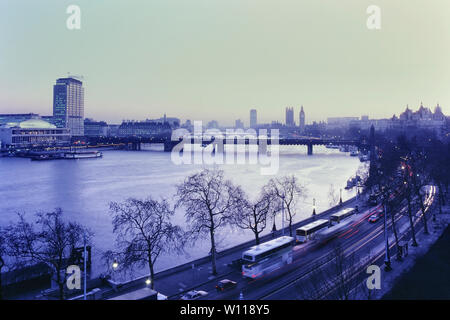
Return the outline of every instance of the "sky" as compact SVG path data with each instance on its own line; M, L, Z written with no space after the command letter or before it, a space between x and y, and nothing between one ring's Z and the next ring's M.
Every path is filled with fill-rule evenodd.
M284 121L285 107L293 107L297 124L300 105L304 106L307 123L324 120L328 117L368 115L372 118L385 118L402 112L407 105L416 110L421 103L433 109L438 102L446 115L450 114L450 0L155 0L0 0L0 113L37 113L49 116L52 112L52 87L57 78L70 74L83 75L85 91L85 116L114 123L127 119L159 118L164 114L186 120L218 120L220 124L229 125L239 118L249 125L249 109L258 109L258 122ZM74 4L81 8L81 30L70 30L66 27L67 7ZM366 25L369 15L366 11L369 5L377 5L381 10L381 30L369 30Z

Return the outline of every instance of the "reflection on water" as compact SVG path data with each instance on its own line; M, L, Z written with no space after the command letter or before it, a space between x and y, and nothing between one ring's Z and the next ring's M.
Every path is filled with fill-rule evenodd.
M201 169L202 165L175 165L171 162L169 153L149 151L132 152L128 151L105 151L102 159L39 161L16 158L0 158L0 225L7 225L16 219L15 212L21 212L30 217L36 211L44 211L60 207L65 211L65 216L89 227L95 233L93 254L94 274L101 272L100 254L112 246L114 239L108 207L110 201L121 201L129 197L137 197L144 198L150 195L156 198L167 198L171 200L176 184L182 182L186 176ZM280 167L277 176L292 174L296 175L301 183L307 186L308 194L297 211L296 222L312 214L312 199L316 198L317 212L327 209L329 201L328 193L330 184L334 184L337 190L345 187L346 180L355 173L360 164L358 159L347 154L321 147L315 147L313 156L306 156L306 146L280 146ZM240 185L251 196L256 196L260 189L272 176L260 176L260 165L223 165L218 167L223 169L227 178ZM209 241L205 240L198 243L194 248L187 249L189 256L176 257L160 256L155 269L160 270L206 255L209 250ZM252 238L252 233L239 230L225 230L218 234L219 250ZM185 221L182 210L177 212L173 222L183 226ZM355 191L342 190L344 200L355 195ZM281 222L277 220L277 226L281 227ZM270 231L271 225L265 232Z

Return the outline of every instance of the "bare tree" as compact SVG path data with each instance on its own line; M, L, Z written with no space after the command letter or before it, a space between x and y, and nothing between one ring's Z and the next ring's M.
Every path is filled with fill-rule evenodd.
M312 265L310 273L304 278L296 282L294 287L296 292L297 298L303 300L316 300L320 299L330 290L332 286L332 282L330 278L327 273L322 270L323 265L319 262L317 262Z
M290 236L292 236L292 230L293 218L295 217L298 204L300 200L306 197L306 188L302 185L299 184L297 178L293 175L289 176L285 176L278 179L271 179L269 182L269 192L277 196L278 202L277 210L282 210L282 207L284 207L287 217L289 224L289 228Z
M426 212L425 207L423 193L422 195L423 188L427 185L429 180L427 174L426 166L425 164L426 160L423 154L419 152L413 152L411 156L408 158L412 173L410 177L411 184L414 191L421 210L424 226L424 233L429 234Z
M450 162L450 144L445 145L442 141L437 140L433 140L428 148L427 153L428 158L431 163L429 173L432 180L437 186L438 193L438 197L439 213L442 213L442 208L445 204L444 187L446 185L448 185L449 175L448 165Z
M241 205L234 216L234 224L240 227L238 228L251 230L254 234L256 244L260 244L260 233L266 228L268 219L271 215L274 210L274 199L273 195L267 192L264 187L256 200L252 201L248 199L246 195L242 192L241 199Z
M157 201L150 198L143 200L131 198L122 203L110 202L110 208L113 219L113 231L116 235L116 240L117 252L107 251L104 256L108 262L108 257L114 257L122 269L132 269L135 267L143 267L148 266L150 272L151 288L154 289L155 276L154 267L157 260L161 253L174 251L181 252L184 245L184 238L182 229L178 226L173 225L170 221L175 212L169 208L167 200Z
M392 141L381 141L378 150L378 155L370 165L374 168L366 183L372 188L377 187L378 191L381 196L384 209L386 214L385 219L390 215L395 240L395 244L397 251L397 258L400 258L398 245L399 239L396 226L396 216L399 212L396 210L395 205L399 200L397 199L403 187L403 180L397 178L401 170L401 149Z
M357 184L361 185L365 185L369 177L369 163L367 162L365 162L358 167L356 175L360 177L361 181Z
M309 276L295 286L300 298L307 299L329 299L348 300L353 298L357 295L355 289L359 283L356 277L361 268L354 254L346 256L344 250L339 246L335 246L328 255L326 261L318 262L312 266Z
M211 251L212 273L217 275L216 260L216 241L215 234L218 229L232 222L234 213L239 205L241 190L233 185L230 180L225 180L223 171L214 169L214 170L205 169L200 172L187 177L184 182L177 186L177 206L183 206L185 209L185 216L190 228L191 237L195 240L202 236L209 236L211 244Z
M339 200L339 195L336 189L335 190L334 184L330 184L330 187L328 193L329 206L332 207L336 206L338 204Z
M52 212L42 213L36 213L37 219L35 223L30 223L26 221L23 215L19 214L19 221L8 230L7 240L13 256L25 264L39 263L43 263L50 268L53 277L59 288L58 294L60 299L64 299L65 293L64 288L67 277L66 268L71 263L72 254L74 249L82 246L84 237L88 243L93 234L89 230L76 223L63 221L63 212L59 208Z
M409 165L402 161L401 165L403 184L402 189L403 189L407 204L407 211L411 230L412 240L412 246L418 246L418 244L416 238L415 228L414 225L412 200L413 194L413 189L409 180L409 177L411 173L412 175Z
M358 262L354 253L348 256L345 255L345 251L339 246L334 248L334 262L331 264L334 270L335 276L333 291L332 291L337 299L346 300L352 299L354 294L353 289L356 287L357 283L355 280L355 276L358 271Z

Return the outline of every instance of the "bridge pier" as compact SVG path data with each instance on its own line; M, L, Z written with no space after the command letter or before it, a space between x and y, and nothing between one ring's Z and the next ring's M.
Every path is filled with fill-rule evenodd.
M308 149L307 154L309 155L313 155L313 144L308 144L307 147L307 151Z
M165 141L164 144L164 152L171 152L173 147L173 146L170 140L169 141Z

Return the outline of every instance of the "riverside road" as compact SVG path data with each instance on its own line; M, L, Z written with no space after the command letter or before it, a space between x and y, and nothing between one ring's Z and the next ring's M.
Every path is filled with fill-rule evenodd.
M314 298L311 292L301 292L302 284L307 283L319 270L325 274L332 274L335 267L336 247L341 247L343 256L347 259L352 259L354 270L351 279L361 282L368 276L365 271L366 266L374 263L381 264L384 257L384 222L383 217L373 224L367 220L372 214L380 209L381 205L370 207L363 205L363 201L350 200L341 207L320 214L317 218L327 218L333 213L346 207L360 206L359 212L349 218L353 221L333 239L326 243L311 241L293 247L294 258L293 262L259 279L251 279L242 277L240 269L228 266L232 261L240 258L242 254L247 248L236 248L220 255L217 260L218 272L217 277L211 274L210 262L206 260L195 264L191 268L165 275L156 276L155 289L171 299L179 299L181 295L190 290L200 290L208 292L201 300L221 299L232 300L242 298L246 300L272 299L291 299ZM396 218L396 228L401 240L410 240L410 229L406 203L403 203ZM215 287L218 281L226 278L237 282L237 287L231 290L223 292L216 292ZM391 250L391 257L395 257L394 239L392 235L392 221L388 214L388 231ZM425 203L427 211L433 203L435 188L430 186ZM416 230L420 232L423 222L420 209L414 215ZM143 281L138 281L132 286L128 286L128 292L144 287ZM322 293L322 297L336 298L332 288ZM271 234L262 238L262 242L272 239ZM295 224L295 229L307 223L306 221ZM279 230L275 236L279 236L283 233ZM286 230L284 234L288 235L290 231ZM114 295L124 294L121 292Z

